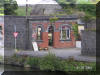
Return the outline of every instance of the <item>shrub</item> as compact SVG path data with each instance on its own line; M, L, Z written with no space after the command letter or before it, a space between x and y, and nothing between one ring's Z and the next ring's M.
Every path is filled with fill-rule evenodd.
M96 64L94 63L82 62L72 61L74 62L68 62L67 60L65 67L66 65L66 71L96 71Z
M28 57L26 60L25 66L26 65L30 65L32 67L38 67L39 65L39 58L37 57Z
M75 39L78 40L79 40L78 28L78 24L76 24L72 26L73 32L74 30Z
M37 57L27 57L26 59L26 56L20 56L22 57L14 55L12 60L11 58L9 61L18 62L20 64L24 64L24 66L26 66L36 68L40 68L40 70L55 71L67 71L65 72L72 71L96 71L96 63L90 62L79 62L72 59L72 58L68 60L69 59L65 60L62 60L58 58L53 54L49 53L49 54L41 58Z
M40 60L40 68L41 70L45 70L56 71L56 70L63 71L65 70L65 63L66 62L62 61L53 54L49 53L49 54Z

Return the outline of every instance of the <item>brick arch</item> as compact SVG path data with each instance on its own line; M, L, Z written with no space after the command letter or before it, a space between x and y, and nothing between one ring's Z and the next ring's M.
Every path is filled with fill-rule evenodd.
M37 28L40 27L41 27L43 33L45 30L45 29L43 25L42 24L38 24L36 27L36 30L37 32Z
M55 33L55 26L53 24L53 29ZM48 25L47 30L48 32L48 30L51 25Z
M68 26L68 29L69 27L71 31L71 25L67 24L60 24L59 28L59 32L61 30L62 26Z

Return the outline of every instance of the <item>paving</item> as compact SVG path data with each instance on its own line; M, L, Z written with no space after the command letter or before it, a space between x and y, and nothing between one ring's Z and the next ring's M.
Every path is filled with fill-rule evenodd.
M47 51L35 51L37 52L33 51L21 51L17 52L17 55L24 55L36 57L37 56L38 57L42 57L48 54L49 53L55 54L56 56L63 59L67 59L71 57L75 59L73 60L81 61L94 62L96 62L96 57L86 56L82 56L81 53L81 49L79 48L73 48L59 49L55 49L53 48Z

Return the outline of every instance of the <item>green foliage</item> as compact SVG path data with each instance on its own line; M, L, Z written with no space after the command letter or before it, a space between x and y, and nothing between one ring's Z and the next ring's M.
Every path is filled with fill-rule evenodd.
M79 38L78 29L78 24L76 24L72 26L72 30L73 29L76 40L80 39Z
M59 3L64 4L72 4L76 3L76 0L55 0Z
M100 2L99 3L98 1L97 6L96 12L97 18L100 18Z
M24 56L17 56L15 53L14 57L13 55L11 60L14 62L16 62L20 64L24 64L26 60L26 57Z
M58 20L58 17L55 16L49 19L51 23L52 23Z
M15 15L18 14L14 11L18 9L18 6L16 1L14 0L4 0L4 14L7 15Z
M96 16L96 5L94 4L80 4L76 6L78 7L76 8L80 11L81 11L85 12L86 16L88 15L92 16Z
M88 72L92 71L96 71L96 63L94 62L80 62L69 59L70 60L66 59L68 60L63 60L59 58L58 58L53 54L49 53L49 54L41 58L37 57L33 57L19 56L14 55L12 59L9 60L8 58L8 60L11 62L12 61L16 63L17 62L20 64L26 65L30 65L28 66L35 68L33 67L37 68L40 68L40 70L53 71L63 71L67 72L74 71L88 71Z
M17 14L17 16L26 16L26 7L24 6L19 6L17 10L15 11ZM31 12L32 8L33 7L28 7L28 14L27 15L29 16Z
M66 72L71 71L96 71L96 63L95 62L89 63L91 62L83 62L73 61L75 60L72 61L66 60L66 71L65 69Z
M0 16L4 14L4 9L3 4L3 0L0 0Z
M15 11L18 7L17 2L14 0L0 0L0 14L11 15L16 15Z
M61 59L58 59L54 54L50 54L46 56L40 60L40 68L41 70L45 70L56 71L56 70L63 71L65 70L65 62L60 60Z
M94 1L91 1L89 0L88 2L87 0L56 0L62 6L63 10L65 10L66 14L79 14L77 12L84 12L86 17L87 16L90 15L89 19L91 19L91 17L96 17L96 4L93 4ZM75 13L76 12L76 13Z
M39 59L41 58L35 57L28 57L26 60L25 65L27 65L27 64L31 66L32 67L37 66L38 68L39 64Z

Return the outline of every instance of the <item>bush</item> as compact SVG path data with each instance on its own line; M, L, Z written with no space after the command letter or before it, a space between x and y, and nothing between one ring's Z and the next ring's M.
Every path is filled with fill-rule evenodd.
M27 57L27 58L26 60L26 56L20 56L22 57L14 55L13 57L13 61L11 58L9 61L18 62L20 64L24 64L24 66L26 66L36 68L40 68L40 70L55 71L67 71L65 72L72 71L96 71L96 63L94 62L79 62L72 59L62 60L58 58L53 54L49 53L49 54L41 58L37 57Z
M94 63L83 62L79 62L75 61L71 62L65 61L67 62L65 66L66 66L66 71L96 71L96 64Z
M28 57L26 60L25 66L26 65L30 65L32 67L38 67L39 65L39 58L37 57Z
M56 70L63 71L65 70L65 63L66 62L62 61L53 54L50 54L49 52L49 54L40 60L40 69L43 70L58 71Z
M74 30L75 39L78 40L79 40L79 36L78 29L78 24L76 24L72 26L73 32Z

